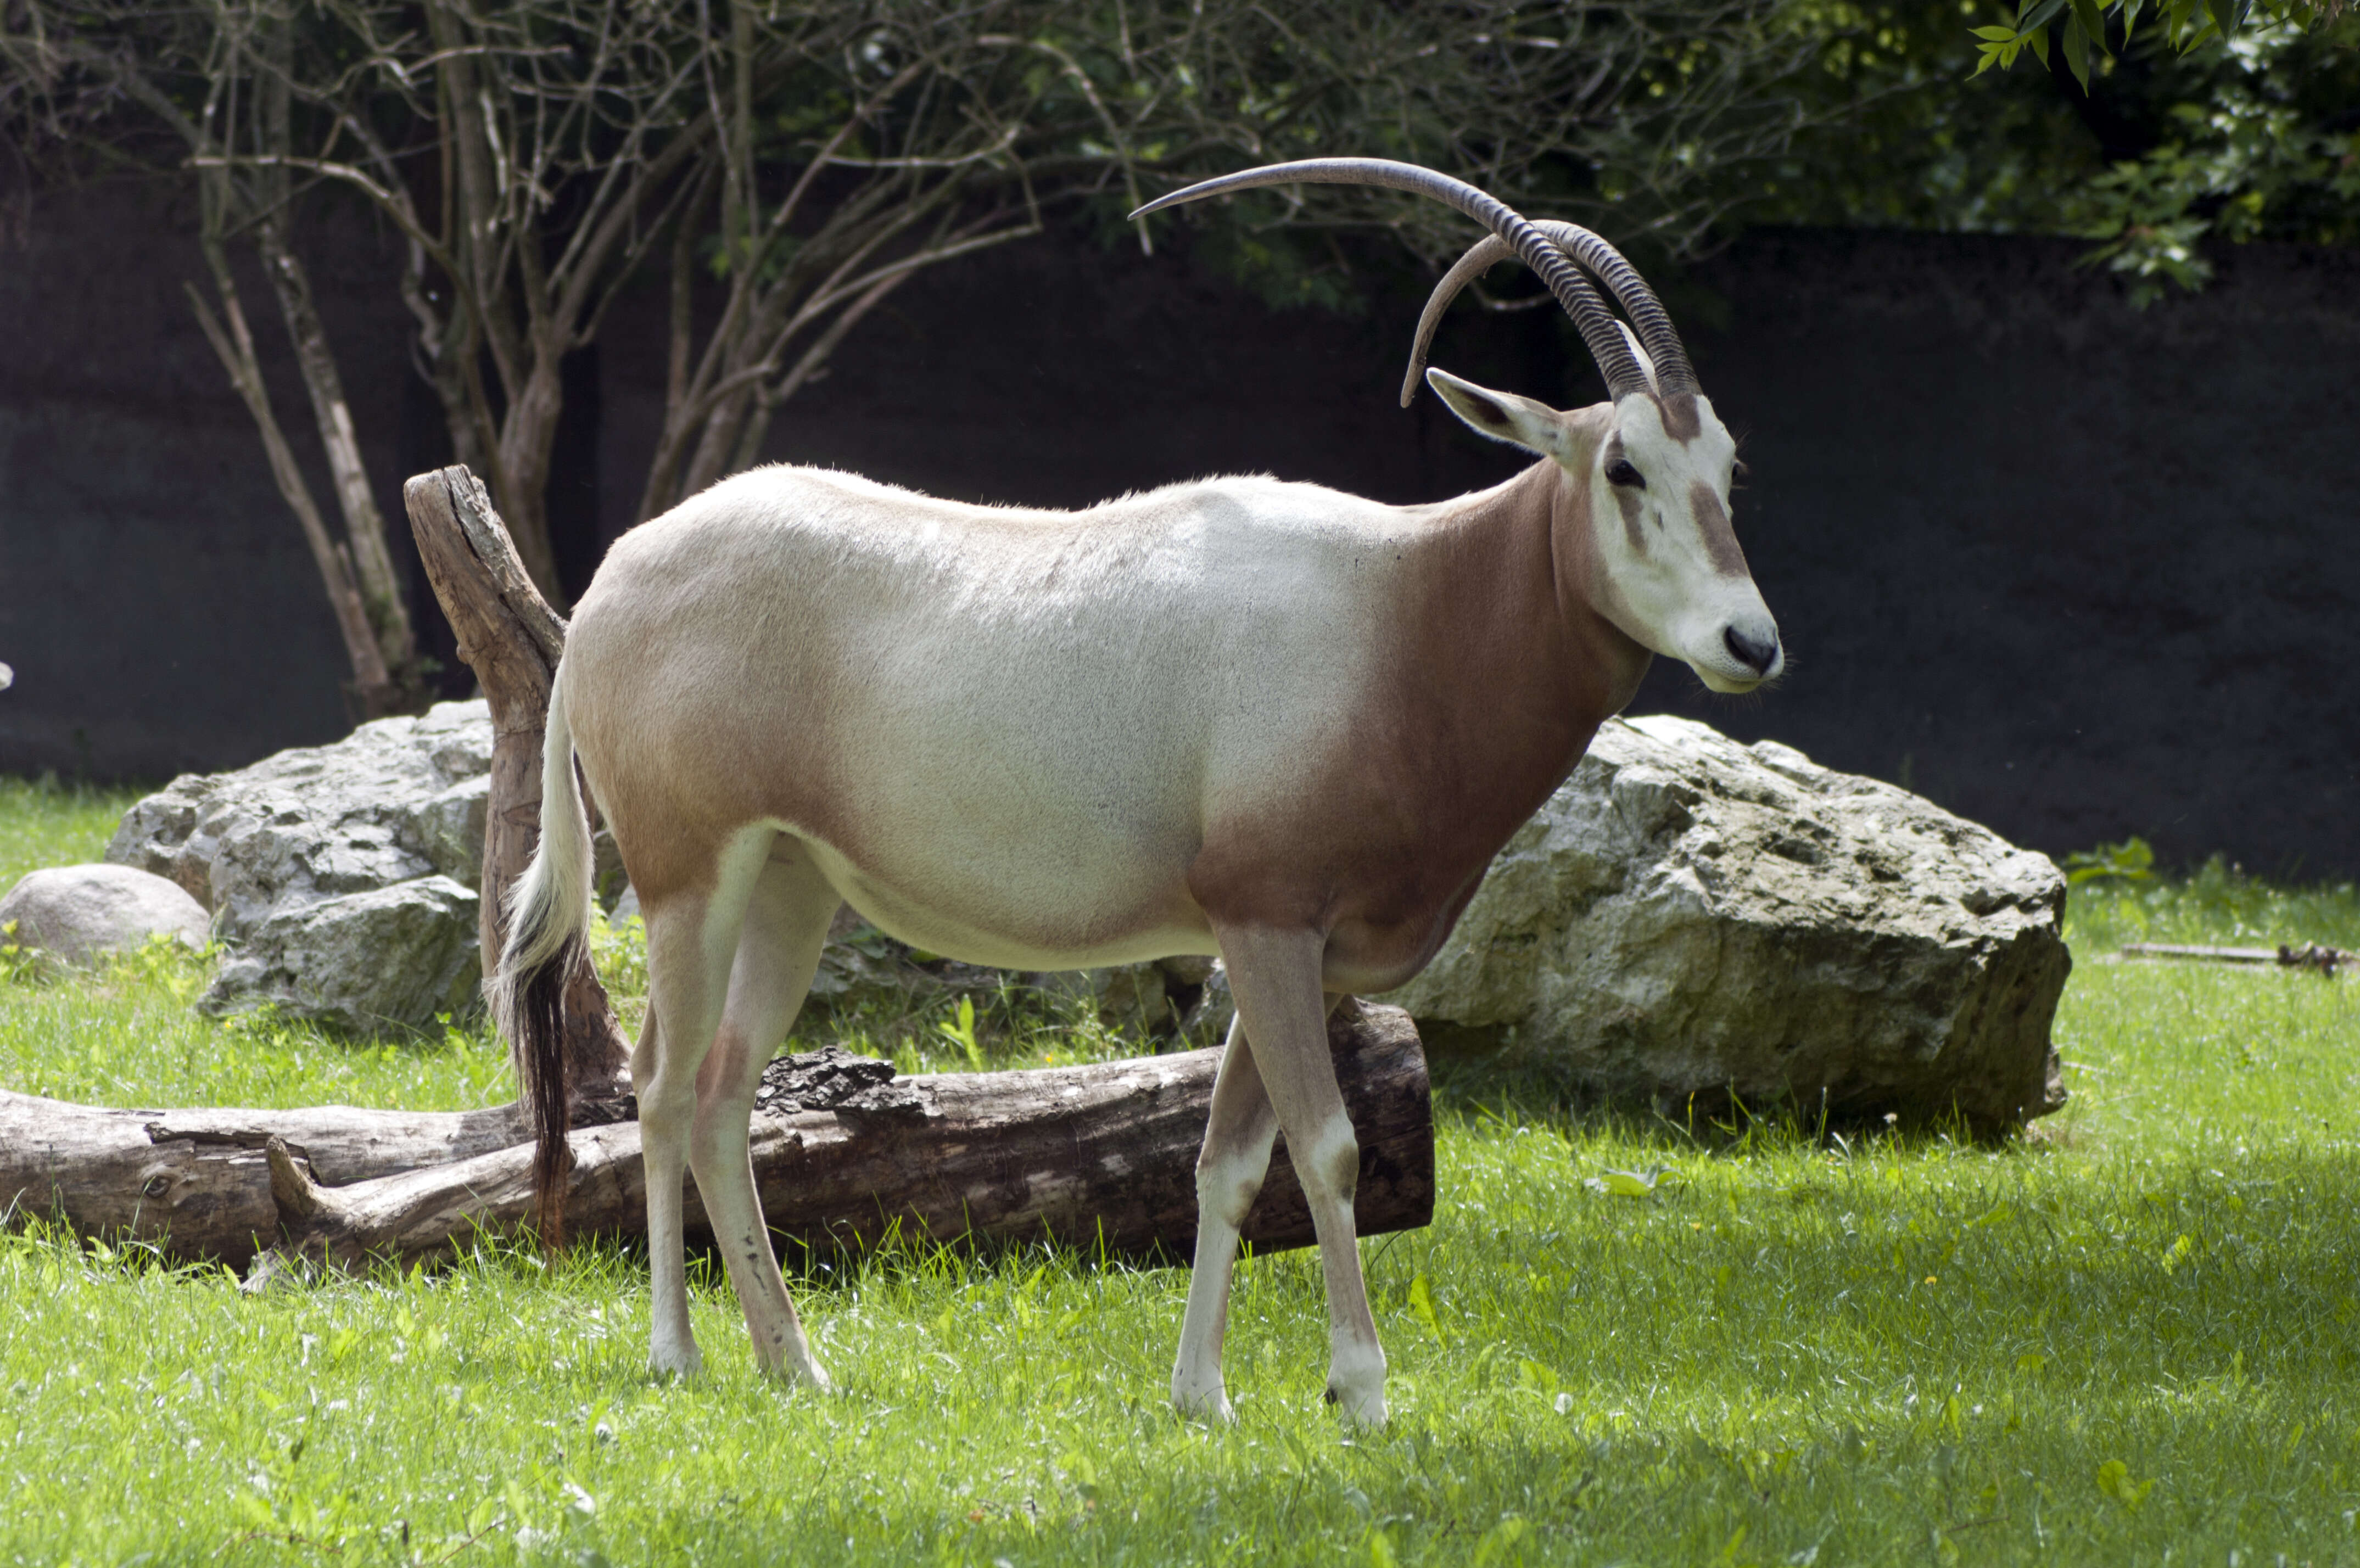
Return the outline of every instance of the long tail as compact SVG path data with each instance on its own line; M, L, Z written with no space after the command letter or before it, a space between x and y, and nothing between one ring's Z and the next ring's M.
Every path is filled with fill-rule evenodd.
M537 1220L545 1247L562 1247L570 1115L569 1060L563 1003L570 978L589 962L587 937L594 873L589 825L578 785L564 700L564 671L562 660L551 693L543 746L541 836L533 859L507 895L508 933L502 955L487 990L492 1011L510 1047L535 1138L534 1176Z

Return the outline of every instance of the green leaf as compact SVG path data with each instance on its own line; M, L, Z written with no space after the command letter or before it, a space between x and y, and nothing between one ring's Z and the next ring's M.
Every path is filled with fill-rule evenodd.
M2130 1511L2135 1511L2144 1503L2155 1484L2154 1480L2137 1481L2132 1477L2125 1464L2119 1459L2107 1461L2099 1467L2095 1481L2101 1493Z
M2086 95L2090 86L2089 41L2078 16L2068 20L2063 32L2063 50L2068 67Z
M2002 26L1985 26L1972 29L1973 36L1983 39L2003 42L2013 41L2016 36L2016 28Z
M1430 1285L1426 1275L1422 1272L1414 1277L1408 1290L1408 1304L1413 1313L1438 1344L1446 1344L1433 1302Z
M1527 1521L1518 1517L1511 1516L1502 1519L1479 1541L1471 1559L1471 1568L1487 1568L1491 1563L1506 1562L1512 1552L1520 1563L1523 1555L1516 1548L1529 1527Z
M2045 28L2033 32L2027 41L2043 66L2047 67L2049 62L2049 54L2048 38Z
M2099 0L2071 0L2073 14L2080 24L2087 44L2103 52L2106 34L2104 23Z
M2224 38L2233 34L2236 24L2236 0L2205 0L2213 23Z
M2069 855L2060 863L2067 872L2070 886L2102 878L2119 878L2126 880L2150 879L2155 858L2150 844L2135 835L2118 844L2101 844L2095 849Z

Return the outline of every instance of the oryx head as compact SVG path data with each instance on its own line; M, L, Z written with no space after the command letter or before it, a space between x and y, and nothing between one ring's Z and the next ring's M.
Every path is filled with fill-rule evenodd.
M1273 165L1202 182L1143 206L1135 216L1202 197L1271 184L1306 182L1375 185L1432 196L1484 223L1493 234L1469 251L1437 286L1421 319L1401 402L1411 403L1436 324L1457 292L1490 266L1513 255L1532 267L1571 316L1607 380L1610 404L1568 414L1519 395L1490 391L1435 369L1426 377L1457 415L1480 434L1533 451L1565 470L1571 495L1587 498L1562 525L1588 528L1590 547L1581 554L1602 569L1587 587L1595 608L1645 648L1686 662L1709 687L1726 693L1748 691L1781 672L1785 659L1775 624L1754 585L1731 525L1730 489L1735 463L1735 443L1699 389L1681 343L1652 290L1613 246L1578 224L1526 221L1478 189L1437 172L1383 159L1335 158ZM1628 327L1609 310L1584 270L1603 283L1630 319Z

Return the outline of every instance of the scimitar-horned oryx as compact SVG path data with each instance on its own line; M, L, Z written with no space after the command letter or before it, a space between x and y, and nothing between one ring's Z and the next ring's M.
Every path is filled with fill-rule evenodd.
M1429 381L1464 422L1542 461L1489 491L1405 507L1257 475L1184 483L1070 513L955 504L827 470L770 466L726 480L618 540L577 608L551 698L543 765L542 842L518 889L493 996L538 1116L546 1223L562 1191L566 1101L557 1012L568 966L585 963L592 857L574 757L616 839L645 917L652 1007L632 1058L649 1192L653 1368L683 1375L699 1367L683 1279L683 1164L693 1170L764 1370L825 1385L776 1264L748 1165L748 1117L761 1067L790 1030L841 903L901 941L982 965L1056 971L1188 953L1223 958L1237 1003L1197 1169L1200 1229L1171 1391L1182 1410L1228 1416L1220 1352L1238 1235L1282 1128L1317 1225L1331 1323L1328 1396L1361 1422L1383 1420L1385 1361L1367 1301L1353 1226L1358 1151L1328 1051L1324 1018L1339 995L1400 985L1442 944L1497 850L1573 768L1599 724L1633 697L1653 652L1685 660L1711 689L1745 691L1780 672L1782 648L1729 523L1733 447L1654 294L1611 245L1572 225L1535 226L1468 183L1389 160L1327 159L1272 166L1189 187L1142 210L1262 185L1306 180L1380 185L1444 200L1495 234L1444 283L1426 325L1470 269L1509 251L1536 271L1579 326L1612 399L1570 414L1430 371ZM1608 287L1636 332L1619 324L1579 267Z

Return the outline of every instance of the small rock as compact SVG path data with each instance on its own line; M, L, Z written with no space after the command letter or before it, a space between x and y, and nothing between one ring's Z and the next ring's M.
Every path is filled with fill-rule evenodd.
M15 939L21 946L44 950L71 964L88 964L107 953L136 949L156 935L169 935L200 949L208 940L211 921L204 908L175 883L147 872L112 864L37 869L24 877L0 901L0 929L16 922Z

